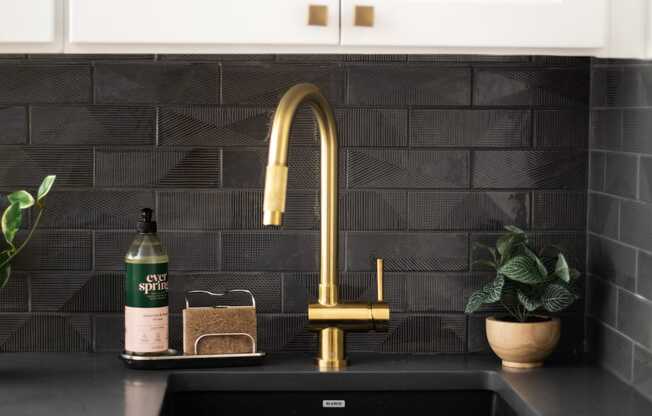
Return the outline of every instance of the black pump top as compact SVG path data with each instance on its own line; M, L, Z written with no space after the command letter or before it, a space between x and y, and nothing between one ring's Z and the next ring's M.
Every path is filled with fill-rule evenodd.
M149 234L157 232L157 225L156 221L153 221L152 218L153 210L149 208L143 208L141 211L141 217L137 225L137 231L142 234Z

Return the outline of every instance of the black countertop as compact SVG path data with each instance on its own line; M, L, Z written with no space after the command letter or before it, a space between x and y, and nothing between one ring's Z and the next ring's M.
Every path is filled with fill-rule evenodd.
M533 370L509 371L501 369L496 360L486 357L454 355L350 355L352 365L344 372L323 374L315 370L312 356L279 354L268 357L262 366L201 370L159 371L137 371L126 369L115 354L41 353L1 353L0 358L0 414L16 416L63 415L79 416L84 415L102 416L107 415L158 416L166 389L183 390L235 390L244 388L259 390L315 390L340 389L373 390L377 389L484 390L495 391L522 416L652 416L652 404L630 387L602 369L589 366L552 366Z

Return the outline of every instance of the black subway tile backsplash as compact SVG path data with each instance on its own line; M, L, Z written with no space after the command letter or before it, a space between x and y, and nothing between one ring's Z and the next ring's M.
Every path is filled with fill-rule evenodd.
M637 178L638 162L635 156L608 153L606 154L605 181L605 192L616 195L628 198L636 198Z
M483 314L503 312L498 306L483 307L481 315L466 317L463 312L468 295L494 277L492 273L469 270L478 253L470 245L475 240L494 241L504 225L515 224L528 230L536 246L559 243L566 247L573 264L581 268L584 261L589 117L592 121L591 146L601 142L603 150L645 151L645 118L633 110L588 110L589 62L582 58L445 55L20 55L0 59L0 188L3 194L24 187L34 191L45 174L58 175L41 227L14 267L13 279L0 293L0 349L8 351L121 351L123 343L123 257L132 239L140 207L154 207L161 236L170 254L171 345L178 348L181 340L181 312L184 290L252 288L258 299L260 348L265 351L316 351L317 335L306 330L306 306L316 299L319 267L320 163L318 130L308 106L300 107L291 131L287 207L283 224L278 230L262 227L263 190L271 117L281 95L296 82L316 83L333 106L339 132L339 261L342 299L370 301L375 297L375 258L385 258L386 298L393 312L389 332L347 335L349 351L402 352L488 352L483 326ZM613 274L598 280L611 289L622 283L646 297L644 274L612 263ZM604 228L592 227L590 231L626 252L605 250L604 259L636 259L635 248L615 242L618 220L609 215ZM613 180L605 168L607 154L591 152L591 189L607 192L603 185ZM562 351L573 351L583 330L569 324L578 335L562 339ZM646 162L641 160L640 198L646 198ZM592 306L597 318L614 323L610 314ZM618 205L631 201L604 194ZM611 132L618 135L618 146L611 145ZM567 312L572 319L579 307Z
M588 209L588 230L592 232L606 236L615 239L619 238L620 204L620 200L611 196L602 194L592 193L588 199L589 204Z

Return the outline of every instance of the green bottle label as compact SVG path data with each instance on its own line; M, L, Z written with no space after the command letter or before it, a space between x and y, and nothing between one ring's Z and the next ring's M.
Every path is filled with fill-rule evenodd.
M168 306L168 263L145 264L133 263L127 263L125 294L126 306L133 307L152 308Z

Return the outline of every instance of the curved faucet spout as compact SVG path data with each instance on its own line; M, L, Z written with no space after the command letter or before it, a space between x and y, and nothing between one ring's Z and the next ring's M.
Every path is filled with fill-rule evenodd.
M263 213L263 225L281 225L286 202L288 168L287 163L288 146L291 127L298 107L305 101L311 108L319 127L321 146L321 241L319 303L326 306L338 304L338 267L338 226L337 222L338 190L338 146L335 119L331 107L316 85L304 83L294 86L287 91L281 99L274 116L271 131L268 161L266 172Z

